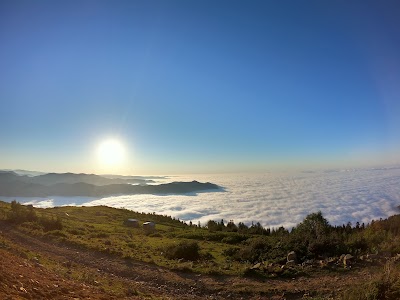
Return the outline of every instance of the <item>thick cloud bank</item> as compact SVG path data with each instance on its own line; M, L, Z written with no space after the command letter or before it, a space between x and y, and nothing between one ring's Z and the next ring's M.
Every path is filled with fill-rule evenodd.
M16 200L42 207L66 205L105 205L115 207L122 207L136 211L170 215L185 221L199 222L203 224L211 219L249 223L258 222L267 227L274 227L283 226L290 228L301 222L306 215L320 210L332 225L340 225L349 222L367 222L399 213L400 197L400 168L375 169L305 172L279 174L227 175L206 175L178 176L167 178L162 182L175 181L189 181L195 179L203 182L208 181L219 185L225 188L225 192L206 192L193 195L136 195L109 197L99 199L74 197L67 198L57 197L41 199L37 198L21 198Z

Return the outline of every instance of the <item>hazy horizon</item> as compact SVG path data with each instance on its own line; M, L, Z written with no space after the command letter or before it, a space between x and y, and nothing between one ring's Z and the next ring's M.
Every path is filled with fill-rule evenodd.
M88 206L103 205L150 213L165 214L190 222L196 223L200 220L203 225L209 220L243 222L249 225L253 222L260 222L263 226L272 227L284 226L290 228L302 221L305 216L313 212L321 211L331 224L338 225L360 222L368 223L374 219L386 218L399 213L400 193L400 188L398 184L400 176L400 166L396 168L383 168L377 169L324 171L306 172L252 174L206 175L174 176L156 179L156 184L165 183L173 181L186 181L197 180L201 182L209 181L223 187L222 191L211 191L183 194L164 194L119 195L104 197L67 197L63 196L41 197L0 197L0 200L10 201L14 200L40 207L48 207L68 205Z
M400 168L400 163L396 163L392 164L381 164L359 165L333 165L329 167L324 166L312 167L308 165L308 167L293 167L284 168L284 167L259 170L238 171L216 172L206 172L170 173L146 173L130 174L108 173L103 173L87 172L67 170L29 170L25 168L0 168L0 171L13 171L22 175L28 174L34 176L41 174L55 173L60 174L70 173L77 174L92 174L102 176L116 176L149 177L153 176L158 177L167 177L167 178L179 176L184 176L188 177L193 176L193 180L198 175L242 175L240 174L249 175L254 174L256 175L273 173L271 174L278 174L302 172L317 172L340 171L353 171L358 170L381 169L393 169Z

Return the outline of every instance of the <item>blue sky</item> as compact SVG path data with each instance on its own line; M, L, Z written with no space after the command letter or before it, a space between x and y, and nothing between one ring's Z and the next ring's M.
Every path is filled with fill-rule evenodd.
M0 112L3 126L0 130L0 168L20 168L50 171L101 172L94 154L98 144L110 137L118 139L126 146L126 158L124 165L110 171L128 174L265 171L275 168L353 166L398 163L400 158L400 92L400 4L396 1L74 1L17 1L0 1Z

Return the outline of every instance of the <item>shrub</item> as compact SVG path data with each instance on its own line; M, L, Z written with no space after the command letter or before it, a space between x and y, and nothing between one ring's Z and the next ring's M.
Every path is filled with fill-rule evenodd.
M252 263L259 262L263 260L268 253L271 248L271 246L265 239L260 237L261 238L254 238L250 240L247 240L247 245L240 248L232 248L225 251L224 252L225 255L230 256L235 260L244 262L246 261Z
M228 248L222 251L223 255L229 257L233 257L239 252L240 248L234 247L230 247L232 248Z
M61 230L63 229L62 222L61 224L61 220L58 216L57 218L51 217L52 218L44 217L40 217L38 221L41 226L42 224L44 231Z
M35 223L35 226L41 226L44 231L62 230L63 226L59 217L53 218L55 217L48 217L44 216L38 217L32 205L25 206L14 200L11 203L11 210L9 213L7 218L10 222L18 224L28 222L31 224Z
M321 212L320 212L310 214L298 225L294 228L290 235L289 243L293 250L297 252L302 257L317 257L321 255L326 255L330 256L335 255L340 255L342 251L346 251L347 247L344 245L344 241L343 239L328 222L323 216ZM357 244L356 247L362 247L362 244Z
M197 242L193 241L182 241L181 243L168 245L164 250L165 256L169 259L178 259L193 260L191 261L197 260L201 257L199 252L200 248Z
M222 243L231 244L238 244L248 239L249 238L243 235L237 234L231 234L231 235L224 237L221 241Z
M32 205L29 205L25 206L14 200L14 201L11 202L11 210L8 215L7 218L10 222L18 224L25 222L33 222L37 220L37 217Z

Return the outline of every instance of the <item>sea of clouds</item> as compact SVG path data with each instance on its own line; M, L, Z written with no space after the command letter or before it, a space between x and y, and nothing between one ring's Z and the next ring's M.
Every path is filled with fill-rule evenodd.
M47 207L69 205L82 205L86 206L105 205L113 207L121 207L140 212L154 212L158 214L168 215L197 224L198 220L203 225L209 220L242 222L249 224L253 222L259 222L266 227L276 227L283 226L289 229L302 221L305 216L313 212L321 211L332 225L341 225L351 221L354 226L356 222L365 223L400 213L400 167L387 168L342 170L332 170L289 173L203 175L172 176L158 179L160 183L175 181L190 181L195 180L215 183L223 187L223 191L195 193L186 195L130 195L101 198L79 197L21 198L0 198L7 201L16 200L39 207Z

